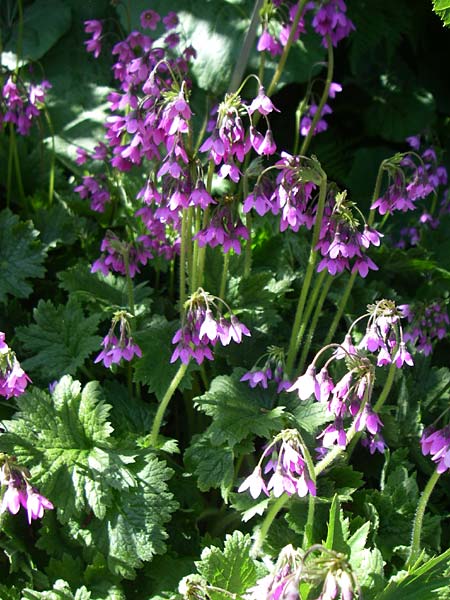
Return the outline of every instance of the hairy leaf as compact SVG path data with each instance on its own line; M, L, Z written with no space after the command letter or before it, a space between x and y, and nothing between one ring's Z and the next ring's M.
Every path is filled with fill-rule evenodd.
M19 462L27 465L32 469L33 477L44 494L49 497L57 508L59 518L64 524L70 517L84 518L92 511L99 518L104 518L108 506L112 503L112 492L114 488L123 490L136 484L134 476L127 467L134 461L133 456L118 453L111 438L112 428L107 419L111 407L104 403L100 387L97 382L90 382L82 389L81 384L67 375L60 380L52 395L36 388L18 398L19 411L12 420L7 422L7 432L2 437L2 449L17 456Z
M268 395L263 389L252 389L247 385L239 381L244 372L242 369L236 369L231 376L226 375L217 377L212 381L209 391L194 400L199 410L205 413L213 419L209 428L209 432L212 444L217 446L226 443L232 447L251 434L263 437L269 437L273 431L280 430L283 422L282 417L284 411L283 407L268 409Z
M194 437L192 445L186 450L184 457L186 465L189 470L193 471L197 478L198 486L201 491L207 491L212 488L216 488L220 487L223 495L228 491L233 482L234 476L234 455L232 450L227 447L217 447L212 445L208 437L203 435Z
M74 375L78 368L82 366L89 355L96 350L100 350L101 338L95 334L100 319L100 315L85 316L83 311L75 299L69 298L68 304L55 306L49 301L40 300L33 312L35 323L25 327L18 328L17 333L27 352L34 355L23 361L23 366L32 373L38 374L41 380L50 380L60 377L64 374Z
M143 331L136 333L135 338L142 351L143 356L136 364L134 375L134 381L147 385L150 392L154 392L159 400L163 397L169 385L179 368L180 362L169 363L175 346L170 342L179 324L175 322L168 322L163 316L155 316ZM191 374L193 370L197 370L198 366L190 362L188 370L180 384L180 389L190 389L191 383Z
M120 307L126 307L128 303L128 294L126 278L109 274L105 276L98 272L92 274L87 266L79 264L62 272L58 273L62 288L73 295L81 299L89 301L96 309L103 310L110 313L113 308ZM134 293L135 304L145 303L148 306L151 292L146 283L135 286Z
M108 567L113 574L133 579L136 569L142 566L143 561L150 561L155 554L165 553L167 535L164 526L178 505L173 499L172 493L168 490L167 481L173 472L163 462L149 454L143 459L139 459L135 464L130 466L130 471L136 483L135 487L114 492L111 505L102 517L91 521L87 528L80 527L78 523L71 522L74 536L92 552L101 551L106 558Z
M226 590L228 594L213 591L209 594L212 600L229 600L230 593L240 595L256 583L258 573L256 565L250 556L251 540L249 535L245 535L238 530L226 536L224 549L222 550L214 546L204 549L201 556L201 561L196 563L197 571L207 580L209 584Z
M43 264L45 255L40 242L36 239L39 233L33 229L32 223L19 221L18 216L13 214L10 210L6 209L0 213L0 302L5 302L7 294L21 298L26 298L32 293L32 287L29 281L30 278L42 278L45 271Z
M445 26L450 27L450 0L433 0L433 9L436 14L441 18Z

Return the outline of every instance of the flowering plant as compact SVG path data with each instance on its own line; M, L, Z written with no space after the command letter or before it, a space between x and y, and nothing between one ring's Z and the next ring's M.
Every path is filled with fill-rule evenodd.
M363 3L352 0L236 0L161 2L66 3L61 0L16 0L0 8L0 139L3 209L0 213L0 522L1 599L151 600L354 600L449 599L448 486L450 465L448 291L450 257L446 148L449 142L446 88L433 79L437 50L448 47L448 35L428 6L412 11L407 1ZM431 42L418 28L419 19L435 33Z

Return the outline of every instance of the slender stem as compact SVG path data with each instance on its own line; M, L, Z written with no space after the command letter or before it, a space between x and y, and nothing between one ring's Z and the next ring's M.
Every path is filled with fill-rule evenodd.
M334 278L329 275L322 289L321 294L316 304L316 298L310 303L316 306L314 312L306 340L303 348L298 368L298 372L302 373L304 368L305 364L318 322L321 315L322 308ZM321 273L326 274L326 270ZM323 278L319 281L323 282ZM305 323L307 319L305 316Z
M357 276L357 270L351 274L343 295L340 301L332 323L324 343L325 345L331 342L343 313ZM377 176L372 197L372 205L378 197L380 193L383 176L385 165L385 161L382 161L378 170ZM375 210L371 209L369 215L367 223L370 227L373 223L375 218Z
M129 255L127 250L123 254L126 276L128 299L129 311L134 317L135 313L134 289L134 288L132 279L130 275L129 260Z
M164 414L171 399L187 370L188 364L182 363L173 378L157 410L152 427L150 438L150 445L156 448L160 429Z
M198 279L199 274L198 263L198 259L199 247L198 242L196 239L193 244L192 272L190 276L192 284L191 289L192 292L196 290L199 286ZM201 224L201 220L200 209L198 206L195 210L195 217L194 221L195 223L194 227L195 231L195 235L200 230Z
M223 258L223 266L221 280L219 295L219 298L224 299L225 297L227 278L228 274L229 258L229 253L224 253Z
M270 96L275 90L281 76L291 47L294 40L298 25L305 5L308 0L300 0L291 28L288 39L281 55L277 66L267 91L267 95Z
M307 521L305 525L302 550L307 550L311 546L313 542L313 531L315 512L315 497L310 494L308 500L308 508Z
M322 171L322 180L320 188L319 198L311 246L310 254L303 284L298 303L289 345L286 363L286 370L289 377L291 374L298 348L297 340L300 328L302 324L303 313L306 301L313 275L316 261L317 253L315 249L317 244L320 232L327 189L327 179L326 174Z
M179 290L180 308L180 312L183 313L186 296L186 249L187 227L187 210L183 208L182 215L181 237L180 252L180 257Z
M332 82L334 67L334 57L333 48L330 37L327 35L328 53L327 76L323 92L318 107L314 116L308 133L302 144L300 152L301 155L305 155L309 146L317 124L322 114L322 112L329 95L329 90Z
M289 496L284 493L271 505L265 516L265 517L252 548L252 555L254 556L258 555L263 543L266 536L274 520L279 512L287 502L289 500Z
M302 324L299 331L297 339L297 346L300 347L306 328L307 323L315 306L316 306L317 299L325 277L328 271L324 270L316 277L313 289L307 303Z
M246 241L245 250L244 275L244 277L248 277L251 271L252 257L252 240L251 235L252 221L252 217L250 212L246 214L246 227L249 233L249 237Z
M12 145L14 161L15 171L19 194L21 201L25 203L25 194L23 184L18 151L16 137L13 128L10 129L13 133L12 138L10 136L10 144L12 140Z
M412 534L412 539L410 553L406 563L406 567L412 567L417 560L420 554L421 544L421 537L423 521L427 504L440 475L436 469L431 476L424 489L421 497L419 501L413 525Z
M192 234L192 229L193 215L194 207L189 207L187 210L187 222L185 243L186 247L188 280L188 284L191 294L196 290L193 287L194 280L193 273L194 268L193 261Z
M264 0L256 0L254 6L250 23L239 55L233 71L228 89L228 93L232 93L236 91L240 84L247 65L252 48L256 37L257 29L259 22L259 14Z
M355 270L350 276L343 294L340 300L332 322L325 340L323 345L326 345L332 341L335 332L344 312L346 305L354 284L354 282L357 276L357 272Z
M397 369L395 363L391 363L385 383L378 399L374 406L374 411L379 411L385 402L392 387Z
M53 204L55 173L56 154L55 147L55 138L53 125L48 111L46 108L44 112L48 127L50 132L51 138L51 157L49 171L49 189L48 191L49 205Z

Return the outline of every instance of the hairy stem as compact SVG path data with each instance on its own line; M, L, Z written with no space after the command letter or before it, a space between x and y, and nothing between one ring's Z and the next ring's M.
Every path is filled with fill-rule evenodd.
M317 293L310 303L315 307L314 312L306 340L302 350L298 368L298 372L302 373L307 359L317 325L322 312L322 308L328 294L329 289L333 281L333 277L328 275L328 277L323 286L319 299L317 301ZM319 283L323 283L323 277L317 280ZM325 275L327 271L323 271L321 274Z
M307 297L314 272L317 254L316 247L320 232L327 189L327 179L326 174L322 171L322 179L321 183L315 223L313 233L310 254L304 280L299 299L291 335L286 363L286 369L288 376L291 376L293 367L299 346L297 342L300 329L302 325L302 319Z
M324 344L325 345L329 344L332 340L341 319L345 309L346 305L354 284L357 274L356 270L355 272L351 274L347 283L346 287L337 307L335 314L327 335L325 339Z
M434 471L426 485L419 501L413 524L411 548L406 564L408 568L414 565L419 557L421 549L421 537L423 521L427 504L440 475L437 471Z
M163 418L168 405L171 399L187 370L188 364L182 363L171 381L165 394L161 401L156 413L153 424L150 436L150 445L156 448L160 429Z
M223 256L223 266L221 280L219 295L219 298L223 299L225 298L226 286L228 274L229 257L229 253L224 253Z

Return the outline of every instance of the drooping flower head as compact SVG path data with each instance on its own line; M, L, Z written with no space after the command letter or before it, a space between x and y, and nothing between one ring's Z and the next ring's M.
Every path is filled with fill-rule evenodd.
M0 395L8 399L12 397L16 397L22 394L31 380L22 368L14 352L5 341L5 334L0 331Z
M45 497L33 486L29 483L30 474L26 468L17 464L15 459L4 454L0 454L0 462L3 463L0 470L0 484L3 489L3 493L2 502L0 508L0 513L7 511L14 515L18 513L21 506L26 510L29 524L35 519L42 518L44 514L44 510L50 510L54 508L52 502Z
M304 445L297 430L289 429L280 432L266 448L263 453L257 466L249 477L245 479L239 487L238 492L242 492L248 489L253 498L258 497L262 491L268 496L272 489L274 497L279 497L285 492L289 495L295 494L301 497L306 496L309 492L312 496L316 494L316 488L313 480L314 474L310 473L304 455ZM263 476L272 473L267 483Z
M250 332L246 326L239 321L225 301L200 288L189 297L184 306L184 314L181 328L177 330L172 340L176 346L171 358L171 363L179 359L186 365L192 357L199 365L206 359L213 360L212 348L219 342L226 347L231 341L241 343L243 336L250 336ZM229 315L225 318L224 314Z
M122 360L131 361L134 356L141 357L143 353L132 337L131 332L130 319L133 317L128 312L121 310L114 314L109 332L104 338L102 343L103 349L94 361L94 363L103 362L104 367L108 368L115 364L119 364ZM117 326L119 330L119 337L116 336L116 330Z

